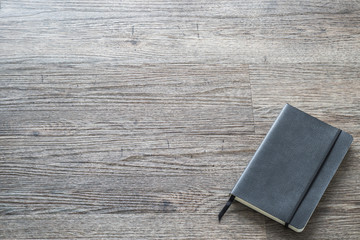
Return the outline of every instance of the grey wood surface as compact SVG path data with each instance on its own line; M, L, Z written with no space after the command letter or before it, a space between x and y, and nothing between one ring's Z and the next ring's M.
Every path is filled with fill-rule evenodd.
M0 239L7 239L103 239L345 239L360 239L360 62L360 1L355 1L172 1L101 1L87 0L65 1L52 0L20 1L1 0L0 16ZM354 135L352 146L303 233L296 233L238 203L233 204L220 224L217 220L217 214L225 203L229 192L249 161L279 112L286 102Z

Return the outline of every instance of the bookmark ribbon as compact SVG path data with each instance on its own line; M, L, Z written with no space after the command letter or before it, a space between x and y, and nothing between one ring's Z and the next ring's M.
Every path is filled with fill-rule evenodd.
M235 197L234 195L231 195L229 199L223 208L218 215L218 217L219 223L221 220L221 219L228 209L232 203L234 201Z

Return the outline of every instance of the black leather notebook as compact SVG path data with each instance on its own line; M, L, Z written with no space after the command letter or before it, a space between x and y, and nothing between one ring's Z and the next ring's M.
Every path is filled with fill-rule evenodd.
M351 135L339 129L329 125L307 114L292 106L287 103L279 115L238 181L231 192L229 201L219 215L219 221L234 199L295 231L300 232L304 229L327 187L347 152L353 139Z

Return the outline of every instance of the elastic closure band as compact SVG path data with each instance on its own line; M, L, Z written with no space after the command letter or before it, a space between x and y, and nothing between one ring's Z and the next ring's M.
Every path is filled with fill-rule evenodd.
M343 130L338 129L326 154L320 166L317 170L312 179L309 185L303 193L295 208L290 216L290 217L286 223L285 222L285 227L288 227L289 223L291 223L291 222L295 215L302 202L307 194L313 183L315 179L319 173L326 160L330 154L340 135L342 131Z

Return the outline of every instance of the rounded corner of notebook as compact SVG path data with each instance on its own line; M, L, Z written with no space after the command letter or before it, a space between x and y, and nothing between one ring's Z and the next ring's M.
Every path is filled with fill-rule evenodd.
M303 231L305 228L305 226L301 228L297 228L293 226L289 226L291 229L298 233L304 232Z
M299 224L294 224L296 225L289 224L289 228L298 233L304 232L303 231L305 228L308 222L308 221L304 222L303 222Z

